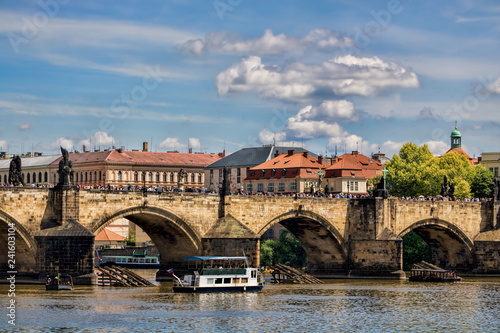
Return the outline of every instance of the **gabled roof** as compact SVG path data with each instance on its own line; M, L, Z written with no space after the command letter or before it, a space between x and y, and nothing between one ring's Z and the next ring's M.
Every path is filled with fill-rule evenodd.
M268 145L268 146L245 148L239 150L207 166L206 169L218 169L226 167L228 168L243 167L253 167L271 159L276 153L281 154L286 153L290 150L294 150L296 152L307 152L306 149L297 147L279 146Z
M384 168L384 165L378 161L367 156L356 152L349 154L344 154L337 158L337 161L326 169L326 178L341 177L352 177L369 179L382 174L381 170Z
M105 228L95 237L95 241L110 241L108 242L115 241L124 241L125 239L126 238L106 228Z
M245 180L264 179L294 178L298 177L303 178L318 178L317 172L320 168L325 169L327 165L323 163L322 158L317 158L311 155L307 152L301 152L303 153L282 154L270 160L256 166L250 169Z
M104 162L110 164L129 164L152 165L169 165L190 166L203 167L212 163L220 159L218 154L185 153L169 152L154 152L132 151L126 151L111 150L107 151L92 152L78 153L72 153L68 155L74 166L75 165L86 163L91 163ZM59 159L53 162L53 164L58 164L61 157Z

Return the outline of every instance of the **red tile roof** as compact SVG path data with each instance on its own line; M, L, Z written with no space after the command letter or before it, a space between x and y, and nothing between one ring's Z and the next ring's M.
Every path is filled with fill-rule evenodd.
M125 239L126 238L106 228L105 228L95 237L95 241L124 241Z
M354 152L350 154L344 154L337 158L337 161L335 162L326 169L326 174L325 178L344 177L348 177L363 178L367 179L375 177L377 175L382 175L381 169L385 168L383 164L365 155Z
M282 154L272 159L250 169L245 180L269 179L273 178L277 179L282 178L294 178L298 177L303 178L318 178L317 172L319 171L319 168L325 169L327 165L323 163L321 157L317 158L310 155L306 152L301 153L287 154Z
M153 165L168 165L191 166L204 167L222 158L217 154L182 153L170 152L153 152L131 151L123 151L111 150L109 151L77 153L70 153L69 156L73 164L104 162L110 164L130 164ZM61 158L60 158L55 161L51 164L58 164Z
M466 157L469 161L473 165L478 163L478 159L476 159L472 157L461 148L451 148L444 154L452 153L450 152L455 152Z

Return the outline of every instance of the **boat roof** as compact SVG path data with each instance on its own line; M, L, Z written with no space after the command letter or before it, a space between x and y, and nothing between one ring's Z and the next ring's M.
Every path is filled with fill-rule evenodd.
M184 258L184 260L245 260L249 259L249 257L243 256L194 256L190 257Z

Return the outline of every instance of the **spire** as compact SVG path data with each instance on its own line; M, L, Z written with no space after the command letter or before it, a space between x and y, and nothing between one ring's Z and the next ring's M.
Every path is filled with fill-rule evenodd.
M455 121L455 127L451 134L450 139L451 137L451 149L457 148L461 148L461 134L457 127L457 121Z

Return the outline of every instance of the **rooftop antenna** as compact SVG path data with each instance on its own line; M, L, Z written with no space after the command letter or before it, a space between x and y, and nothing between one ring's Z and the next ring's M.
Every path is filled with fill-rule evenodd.
M274 131L273 138L273 146L277 145L276 144L276 134Z
M335 145L335 157L337 157L337 145Z

